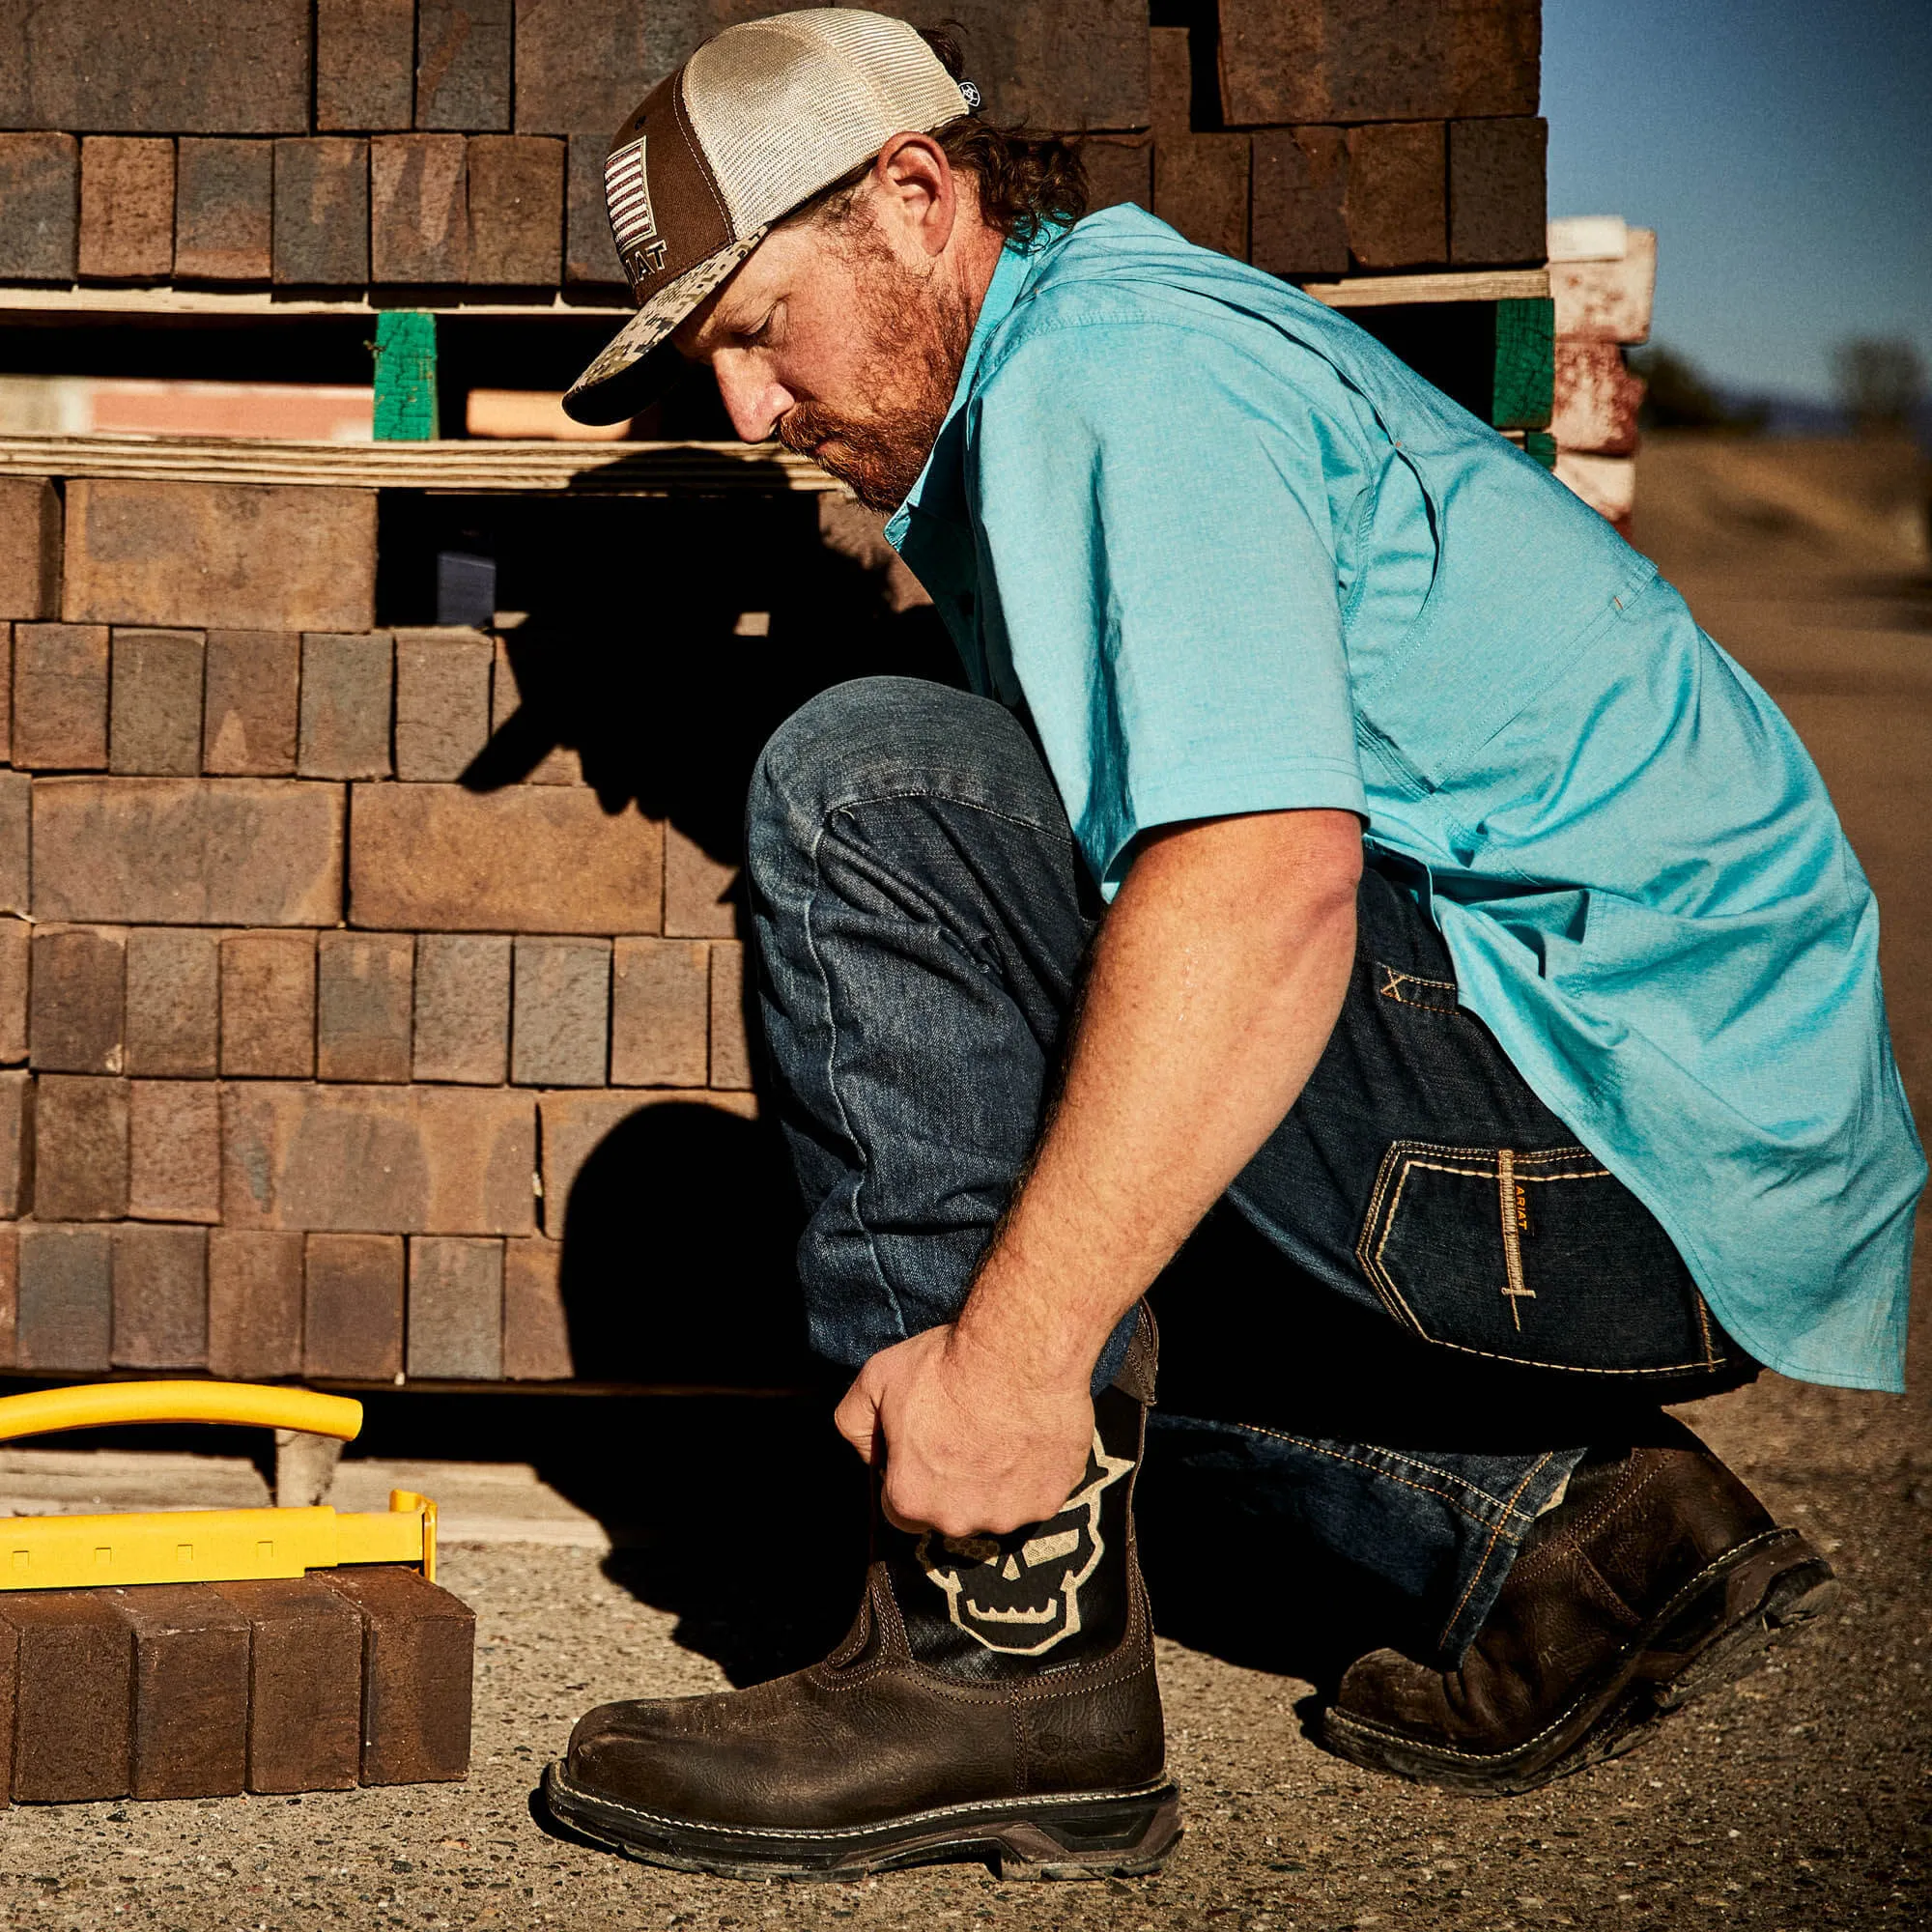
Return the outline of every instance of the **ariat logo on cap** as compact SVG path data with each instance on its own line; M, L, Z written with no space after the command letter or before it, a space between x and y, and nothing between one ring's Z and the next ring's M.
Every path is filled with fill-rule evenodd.
M668 245L658 236L646 167L646 137L642 136L611 154L606 164L606 190L611 221L618 251L634 287L645 276L664 267Z

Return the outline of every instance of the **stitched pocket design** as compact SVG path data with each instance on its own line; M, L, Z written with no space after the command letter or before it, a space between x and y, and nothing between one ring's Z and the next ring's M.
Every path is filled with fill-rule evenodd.
M1666 1234L1639 1202L1583 1147L1526 1150L1456 1147L1402 1140L1391 1145L1380 1165L1356 1252L1364 1272L1393 1319L1431 1343L1504 1361L1605 1375L1678 1375L1714 1366L1713 1341L1694 1284Z

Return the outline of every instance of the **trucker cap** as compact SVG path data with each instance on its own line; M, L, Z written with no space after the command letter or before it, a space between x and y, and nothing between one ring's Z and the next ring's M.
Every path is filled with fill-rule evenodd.
M747 258L777 221L871 157L895 132L931 132L977 106L912 25L853 7L798 11L727 28L709 41L651 92L615 136L605 166L606 197L617 251L639 309L567 392L563 408L578 422L620 422L660 395L677 367L669 334Z

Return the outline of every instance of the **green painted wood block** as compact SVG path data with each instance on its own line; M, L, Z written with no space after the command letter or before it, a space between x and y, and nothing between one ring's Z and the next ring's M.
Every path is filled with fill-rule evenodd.
M1495 337L1492 413L1493 427L1509 429L1547 429L1553 412L1554 352L1554 304L1549 298L1506 298L1495 302Z
M377 317L374 385L374 438L379 440L429 440L438 439L436 316L428 312L384 310Z
M1547 431L1531 430L1525 434L1523 446L1526 454L1545 469L1553 470L1556 463L1557 449L1553 436Z

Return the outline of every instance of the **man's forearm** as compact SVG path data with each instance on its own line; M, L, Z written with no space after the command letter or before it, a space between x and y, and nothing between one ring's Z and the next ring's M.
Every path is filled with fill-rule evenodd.
M958 1326L958 1345L999 1357L1008 1372L1056 1384L1085 1379L1105 1338L1293 1104L1327 1041L1344 998L1353 947L1361 827L1350 812L1295 811L1208 821L1157 837L1139 855L1101 929L1061 1094L1026 1181L982 1265Z

